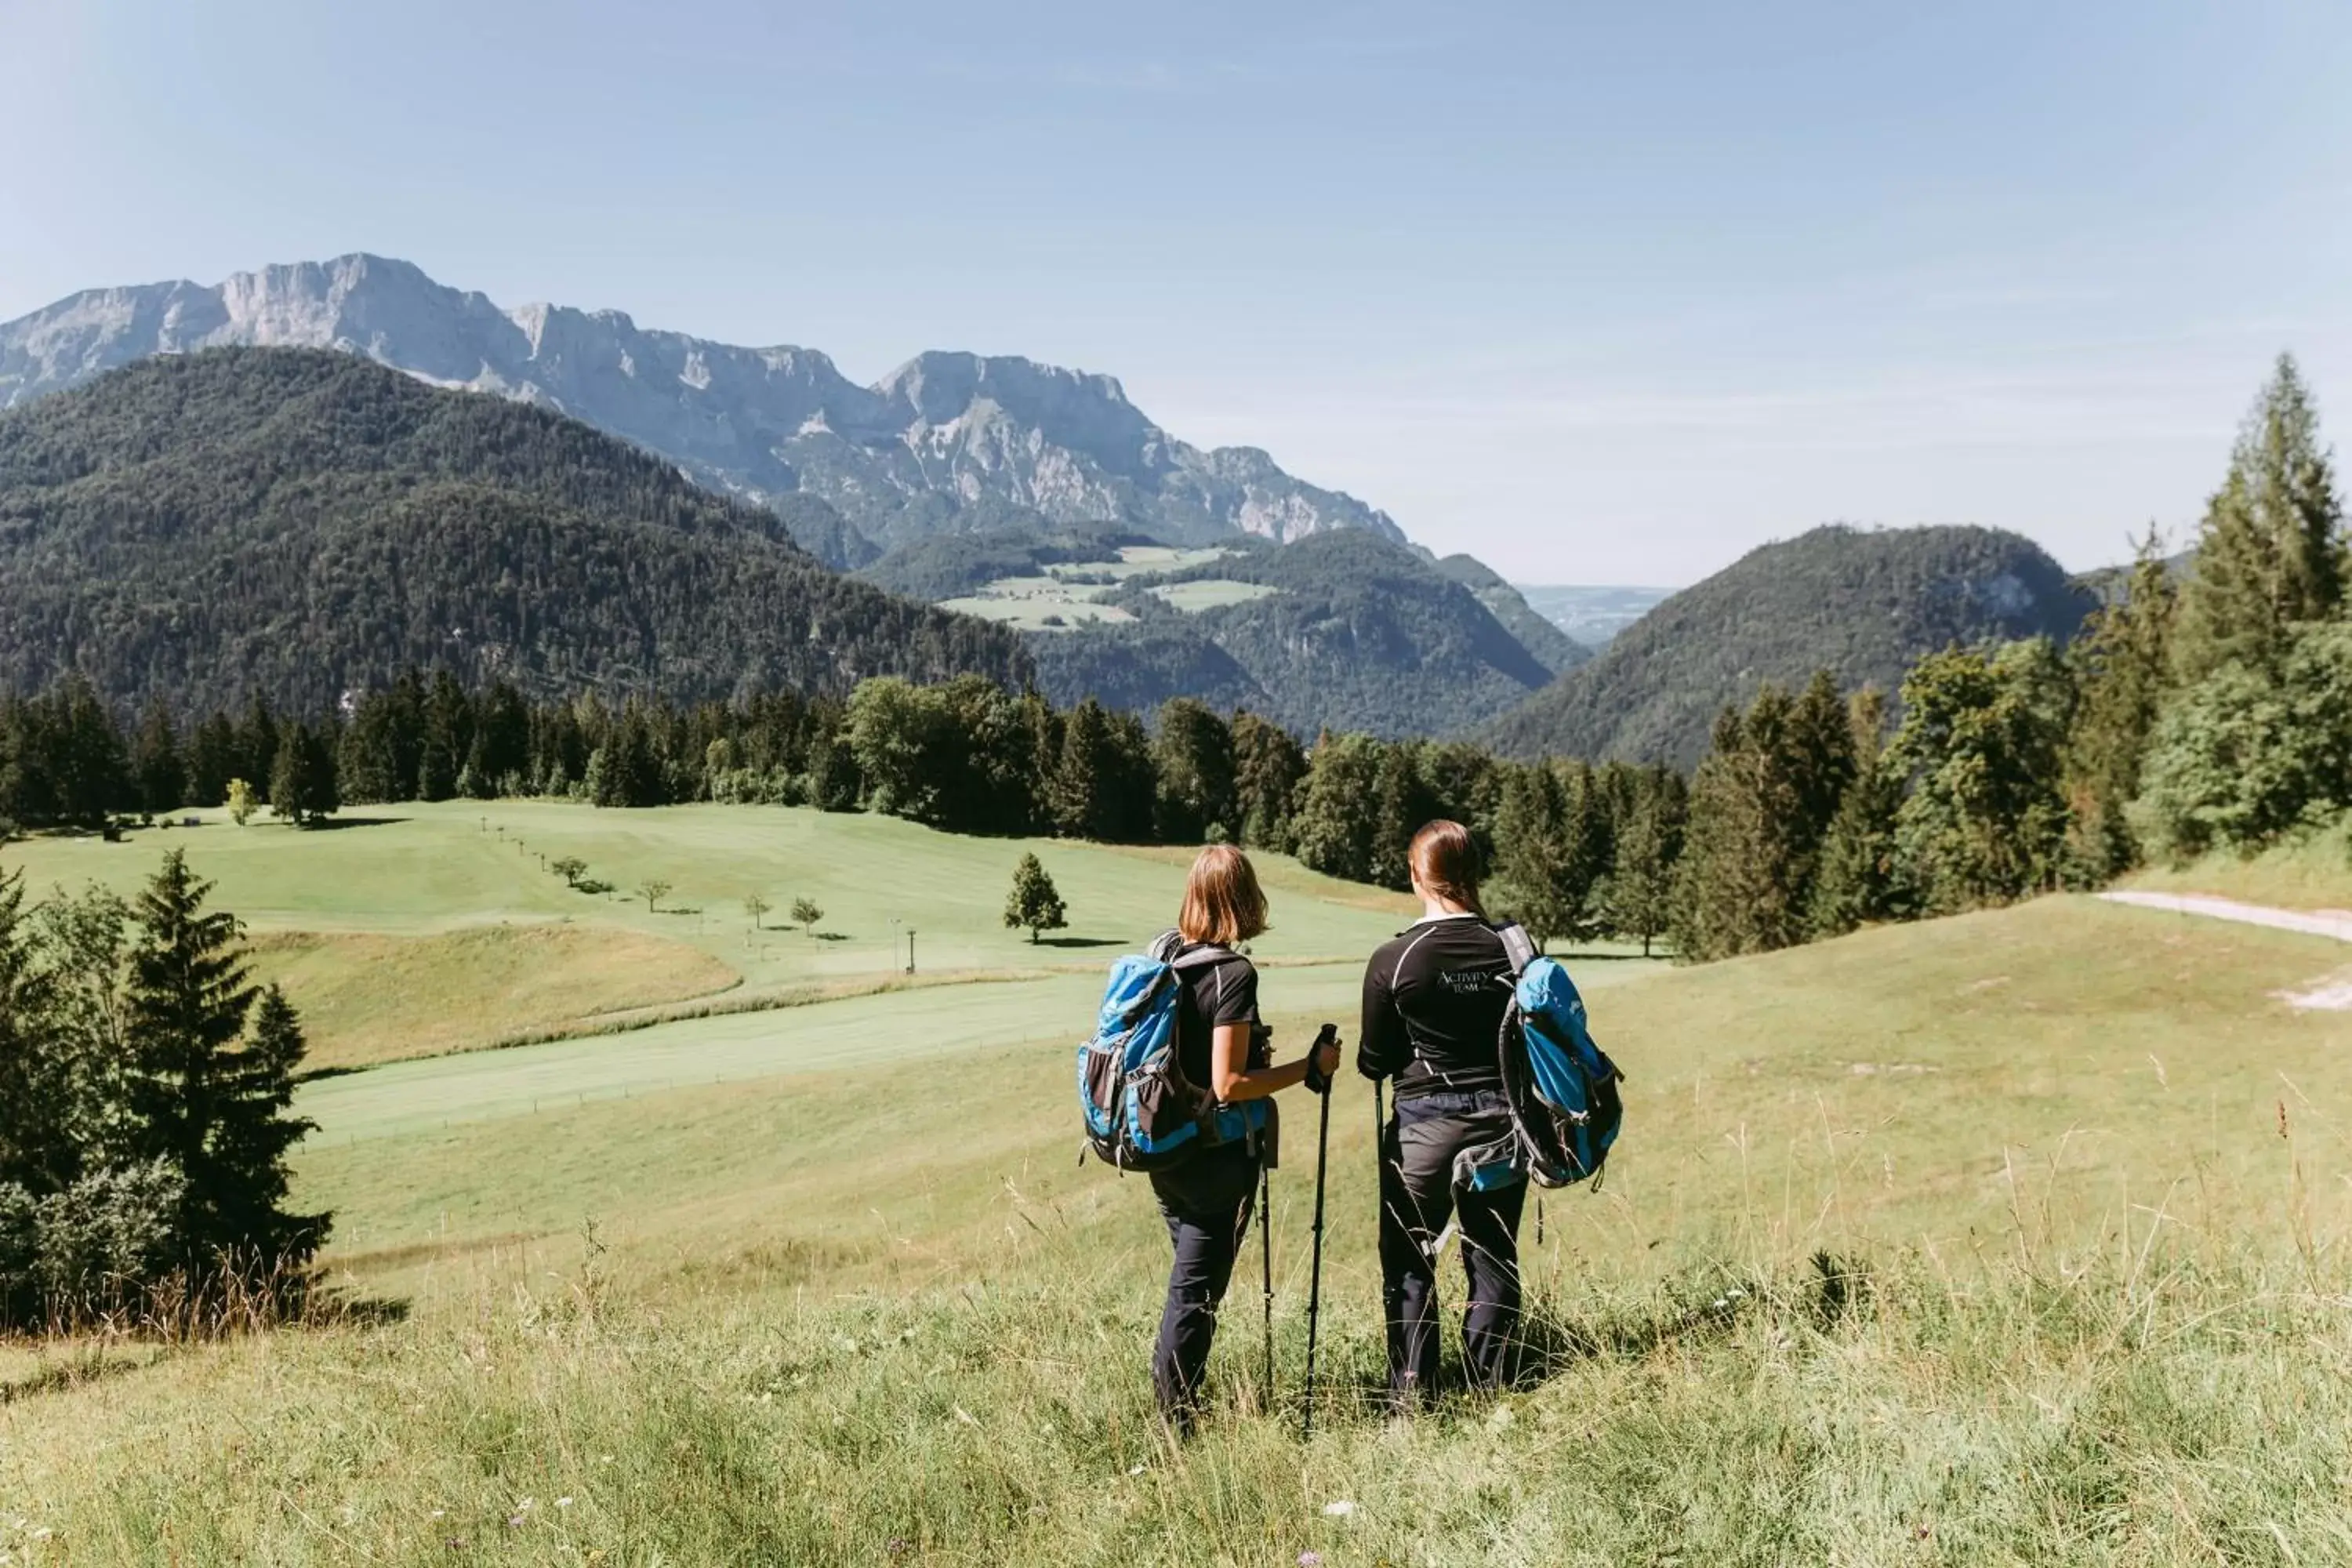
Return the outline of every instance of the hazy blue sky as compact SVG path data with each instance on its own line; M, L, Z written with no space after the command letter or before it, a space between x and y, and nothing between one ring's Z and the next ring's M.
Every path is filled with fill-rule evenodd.
M2303 356L2331 432L2352 450L2352 5L2309 3L1475 5L713 4L0 0L9 145L0 163L0 320L77 289L374 249L510 305L549 299L734 342L819 346L864 380L927 346L1009 352L1118 374L1142 408L1193 442L1260 444L1297 474L1365 496L1437 550L1470 549L1522 581L1681 583L1816 521L1973 521L2026 531L2077 567L2113 558L2148 520L2184 529L2218 479L2234 423L2280 348Z

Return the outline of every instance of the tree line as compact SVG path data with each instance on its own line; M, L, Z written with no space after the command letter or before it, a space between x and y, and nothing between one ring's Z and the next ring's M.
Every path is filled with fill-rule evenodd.
M287 1154L312 1124L288 1112L306 1045L298 1014L276 986L255 987L239 956L241 929L234 916L205 907L210 889L174 851L133 902L100 889L29 903L20 874L0 876L0 1328L48 1328L142 1307L152 1289L171 1280L195 1301L229 1279L275 1295L292 1290L330 1229L330 1215L289 1212Z

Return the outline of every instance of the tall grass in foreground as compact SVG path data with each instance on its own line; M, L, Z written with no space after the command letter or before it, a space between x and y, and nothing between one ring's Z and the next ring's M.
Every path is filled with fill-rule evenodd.
M1541 1286L1529 1336L1545 1364L1528 1389L1495 1398L1458 1397L1420 1422L1387 1423L1371 1400L1381 1342L1369 1303L1343 1302L1326 1322L1336 1388L1311 1444L1259 1385L1255 1293L1237 1288L1219 1357L1218 1407L1195 1442L1171 1447L1153 1421L1140 1365L1156 1283L1133 1267L1107 1267L1075 1231L1050 1236L1011 1274L909 1293L826 1295L794 1257L751 1258L728 1277L679 1275L646 1292L614 1290L593 1247L575 1268L482 1284L430 1324L293 1333L204 1351L174 1370L83 1390L93 1428L47 1467L16 1453L0 1543L18 1562L986 1563L1323 1563L2326 1562L2352 1558L2352 1279L2330 1251L2170 1236L2143 1226L1951 1266L1914 1251L1864 1266L1829 1257L1609 1287ZM1285 1313L1278 1387L1297 1390L1299 1323ZM109 1394L141 1380L138 1403L100 1413Z

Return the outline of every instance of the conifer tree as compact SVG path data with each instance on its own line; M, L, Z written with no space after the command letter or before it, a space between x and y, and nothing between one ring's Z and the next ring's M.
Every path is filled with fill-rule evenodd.
M281 729L280 749L271 773L270 798L274 815L299 828L314 827L320 820L340 809L335 757L324 738L308 723L297 722Z
M57 1080L46 1003L47 981L37 960L21 872L0 872L0 1184L16 1184L37 1195L58 1189L75 1175L62 1085Z
M1200 842L1215 826L1231 838L1242 826L1235 813L1235 762L1234 736L1229 724L1195 699L1177 697L1160 705L1151 750L1157 781L1155 826L1159 838L1172 843Z
M1347 880L1372 880L1382 752L1379 742L1365 735L1326 735L1318 741L1289 825L1292 851L1309 868Z
M1234 713L1231 727L1234 771L1234 809L1240 820L1234 824L1242 843L1250 847L1286 851L1291 847L1291 820L1299 784L1308 769L1305 752L1294 737L1281 726L1245 710Z
M166 813L185 803L187 780L177 740L168 710L160 700L150 702L143 714L134 747L133 772L142 809L151 813Z
M2335 617L2344 600L2345 566L2342 510L2329 453L2321 444L2316 411L2293 357L2283 353L2241 430L2223 484L2211 499L2200 532L2195 567L2182 593L2176 663L2181 679L2192 681L2232 661L2266 672L2276 670L2290 625Z
M2095 885L2137 863L2140 849L2127 822L2126 807L2138 795L2147 742L2171 680L2173 633L2178 599L2158 532L2152 525L2136 548L2136 561L2122 597L2095 610L2066 654L2079 698L2064 750L2063 787L2068 811L2066 861L2077 881Z
M1745 714L1728 707L1717 720L1711 751L1694 776L1671 934L1679 953L1703 961L1785 947L1802 941L1811 870L1800 765L1791 750L1793 702L1783 689L1767 682Z
M1495 913L1520 923L1539 948L1553 940L1580 935L1582 911L1573 881L1576 873L1568 842L1568 807L1559 776L1548 763L1510 768L1503 784L1495 823L1495 864L1490 893Z
M1813 937L1833 936L1895 917L1899 910L1895 819L1902 799L1902 779L1881 760L1885 704L1880 692L1867 689L1855 694L1849 708L1854 775L1843 793L1822 845L1809 898L1808 924Z
M288 1160L294 1146L317 1125L308 1119L289 1114L307 1045L296 1011L274 983L261 994L244 1047L227 1054L221 1067L217 1117L209 1149L214 1175L210 1216L216 1243L265 1268L282 1262L307 1263L325 1240L332 1223L328 1214L292 1214L281 1207L289 1191Z
M212 886L195 877L175 849L133 906L139 933L126 999L127 1088L136 1155L168 1161L186 1180L181 1237L188 1264L208 1269L227 1253L266 1268L284 1259L305 1261L325 1232L325 1218L285 1214L277 1207L286 1191L285 1154L310 1124L286 1116L303 1044L291 1010L280 998L262 1011L252 1040L244 1039L258 994L236 949L242 931L235 917L203 908Z
M1420 778L1416 763L1418 748L1409 742L1372 742L1377 751L1368 856L1369 880L1401 891L1410 888L1409 845L1422 825L1434 817L1434 806Z
M1106 842L1122 838L1121 763L1112 714L1090 696L1071 710L1065 727L1063 745L1051 793L1056 827L1066 836Z
M1003 921L1007 929L1028 929L1034 945L1042 930L1061 930L1066 926L1066 909L1050 877L1034 853L1024 854L1016 866Z
M1641 941L1644 957L1651 956L1654 941L1666 931L1671 919L1675 870L1682 853L1686 810L1686 788L1680 775L1666 767L1609 775L1612 784L1625 789L1629 796L1622 807L1622 821L1615 834L1615 854L1603 895L1608 924L1616 933Z
M257 788L266 788L279 749L278 726L269 707L258 690L250 696L247 709L236 731L237 763L232 776L244 778Z

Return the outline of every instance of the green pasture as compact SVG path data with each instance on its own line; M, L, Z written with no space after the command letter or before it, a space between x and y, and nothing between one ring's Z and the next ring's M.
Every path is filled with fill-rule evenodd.
M35 893L96 881L131 894L173 847L215 884L215 903L239 914L261 940L258 968L317 1016L322 1066L480 1047L522 1035L598 1026L621 1012L721 994L730 1005L820 986L867 989L904 972L911 951L918 975L1099 969L1173 922L1189 852L944 835L893 817L770 807L703 805L620 812L566 803L508 802L352 807L334 828L302 833L261 818L240 828L215 811L197 827L135 831L122 843L47 837L0 849L0 865L21 868ZM1359 962L1415 913L1409 900L1318 876L1281 857L1259 857L1276 926L1255 948L1271 963L1319 958ZM1036 852L1068 905L1070 927L1036 942L1002 924L1003 902L1019 857ZM571 856L615 890L601 897L573 891L543 867ZM814 930L781 929L801 897L824 910ZM654 910L635 890L654 879L671 884ZM772 906L755 932L743 901L755 894ZM568 921L580 934L530 937L528 931Z
M1066 585L1052 578L1002 579L982 594L941 601L941 608L1009 625L1024 631L1048 631L1066 628L1082 622L1127 623L1134 620L1133 613L1119 606L1093 602L1092 595L1099 590L1082 585Z
M1723 1563L2324 1563L2352 1556L2351 1443L2352 1015L2297 1011L2278 1000L2352 960L2332 942L2066 897L1692 970L1577 956L1597 1034L1627 1070L1628 1129L1601 1189L1550 1194L1525 1227L1533 1374L1527 1387L1394 1425L1365 1398L1381 1360L1369 1087L1344 1073L1332 1107L1322 1415L1311 1444L1297 1437L1317 1101L1287 1094L1274 1206L1276 1387L1262 1385L1255 1239L1230 1299L1203 1433L1177 1448L1157 1436L1143 1372L1167 1251L1146 1183L1076 1162L1069 1054L1092 995L1081 973L943 985L362 1072L309 1085L296 1197L338 1211L331 1268L369 1312L347 1322L203 1346L84 1343L18 1350L0 1408L0 1550L31 1562L1235 1564ZM1352 1040L1353 964L1297 962L1264 973L1281 1055L1336 1012ZM1314 899L1292 867L1268 868L1293 960L1395 913ZM1173 876L1171 856L1094 850L1091 875Z
M1280 592L1271 585L1224 579L1204 579L1163 585L1151 590L1154 595L1179 610L1190 613L1250 602Z

